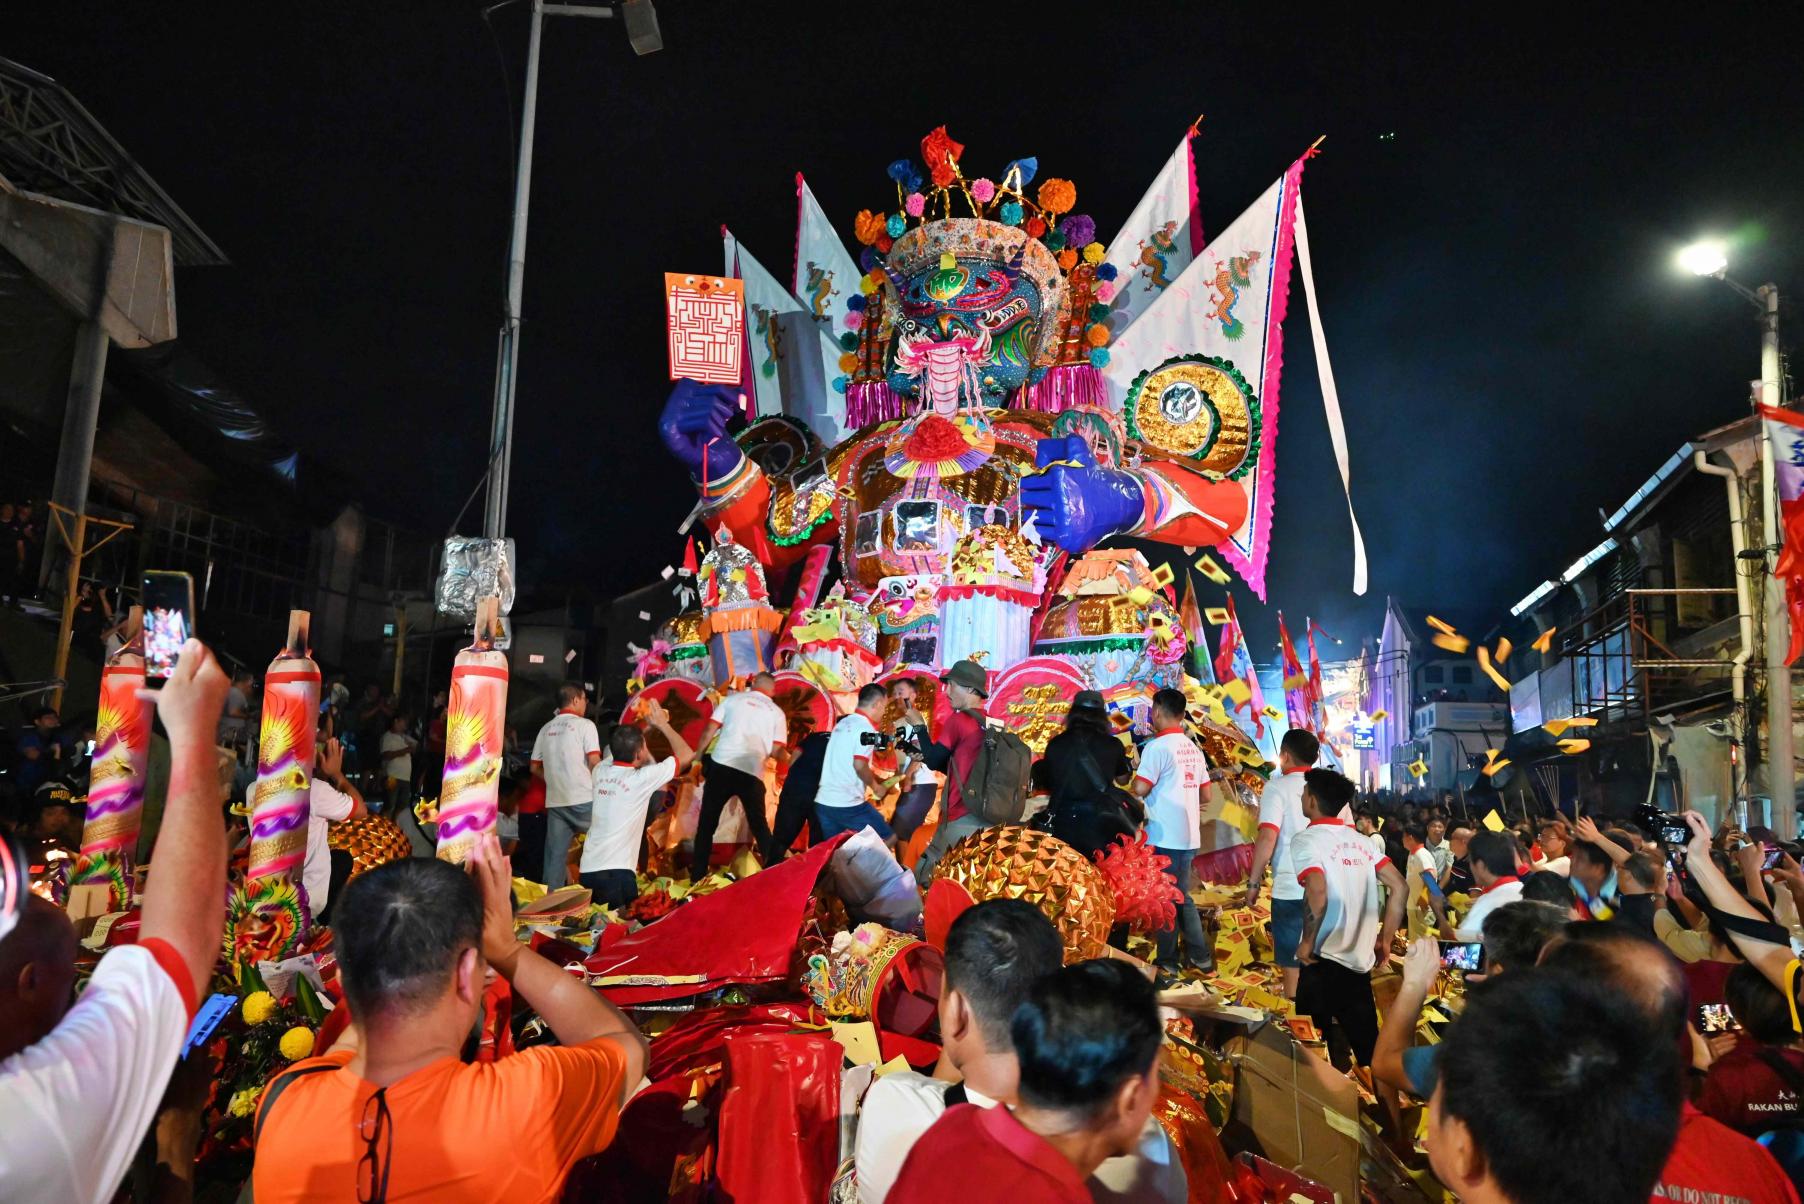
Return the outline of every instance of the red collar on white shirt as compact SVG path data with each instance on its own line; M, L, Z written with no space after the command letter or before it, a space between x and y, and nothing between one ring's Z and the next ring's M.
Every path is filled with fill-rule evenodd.
M1320 826L1324 825L1333 826L1348 826L1345 822L1337 817L1328 817L1310 821L1309 826Z
M1507 883L1520 883L1520 879L1514 875L1496 878L1490 886L1476 889L1471 896L1475 898L1491 891Z
M1155 729L1154 736L1157 737L1169 734L1182 734L1182 726L1173 726L1163 729Z
M1285 775L1298 774L1307 773L1310 767L1304 766L1300 767L1285 768L1281 771Z
M616 759L611 762L614 767L633 768L637 767L635 762L627 761L623 761Z

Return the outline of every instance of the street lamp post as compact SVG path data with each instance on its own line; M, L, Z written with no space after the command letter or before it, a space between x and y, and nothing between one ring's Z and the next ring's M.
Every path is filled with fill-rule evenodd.
M1771 443L1763 434L1759 438L1762 472L1762 523L1766 571L1763 582L1768 724L1768 788L1773 800L1772 826L1781 840L1794 840L1796 833L1795 770L1793 743L1791 670L1787 657L1790 641L1790 622L1783 588L1773 579L1773 567L1781 545L1775 475ZM1776 408L1784 405L1779 346L1779 293L1772 282L1751 290L1727 275L1727 249L1721 242L1705 241L1686 248L1679 255L1679 265L1693 274L1718 278L1757 309L1762 330L1761 375L1755 403Z
M531 15L512 226L508 259L508 276L504 316L498 345L484 512L484 538L503 538L508 500L527 229L533 159L542 27L545 14L603 19L624 16L634 52L641 55L663 48L651 0L625 0L617 7L568 4L531 0Z

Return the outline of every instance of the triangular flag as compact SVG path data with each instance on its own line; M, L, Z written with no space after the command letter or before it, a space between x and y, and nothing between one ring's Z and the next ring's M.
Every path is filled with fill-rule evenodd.
M802 312L802 306L783 284L740 244L723 224L722 231L727 275L744 280L746 309L745 330L747 345L745 380L742 387L754 401L756 419L784 413L781 385L781 367L785 351L780 315Z
M1194 260L1204 246L1192 144L1197 132L1192 126L1108 246L1104 262L1114 268L1116 293L1109 325L1117 336L1152 305Z
M839 364L845 350L838 341L850 332L847 320L849 298L859 294L861 272L800 173L796 177L798 208L796 259L792 278L793 293L803 310L814 318L820 338L825 407L807 420L827 444L837 443L844 433L846 409L844 395L831 386L835 379L845 375ZM791 414L798 413L796 399L788 399Z
M698 570L698 561L696 543L694 537L690 536L687 541L682 570L687 576L694 577Z
M1265 576L1273 508L1278 423L1281 329L1289 301L1297 201L1305 159L1300 158L1245 211L1216 236L1181 275L1112 342L1103 375L1116 402L1123 407L1136 380L1173 360L1196 355L1225 359L1243 379L1259 404L1258 433L1234 479L1247 494L1247 516L1241 527L1216 547L1262 600L1266 597Z

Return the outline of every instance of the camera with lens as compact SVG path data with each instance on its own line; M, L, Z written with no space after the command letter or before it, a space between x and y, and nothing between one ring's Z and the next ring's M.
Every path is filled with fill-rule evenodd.
M1638 810L1637 818L1646 829L1654 833L1664 846L1683 848L1691 839L1691 829L1682 815L1664 813L1650 804L1642 804Z
M913 734L908 725L898 723L892 733L872 732L860 734L861 745L881 750L895 749L905 754L917 757L921 755L921 747L913 741Z

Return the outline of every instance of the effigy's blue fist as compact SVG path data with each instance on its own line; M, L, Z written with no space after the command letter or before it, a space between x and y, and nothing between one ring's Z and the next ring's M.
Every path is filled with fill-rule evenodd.
M1036 447L1036 473L1022 478L1019 495L1023 509L1033 514L1036 528L1040 534L1071 554L1083 553L1108 536L1132 529L1144 516L1145 506L1139 481L1130 471L1098 467L1088 442L1080 434L1041 440Z
M726 431L727 422L740 407L738 389L729 386L701 383L685 378L677 382L665 404L659 422L660 435L667 449L700 482L705 466L708 477L717 479L740 464L742 452Z

